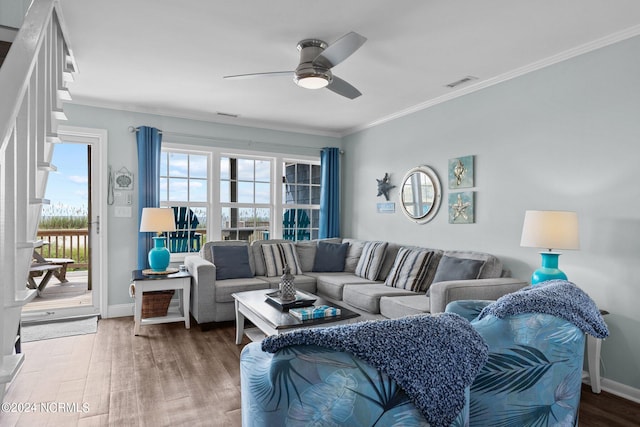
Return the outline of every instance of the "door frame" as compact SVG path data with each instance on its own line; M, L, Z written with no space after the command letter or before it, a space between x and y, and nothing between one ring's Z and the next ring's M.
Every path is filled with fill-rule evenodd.
M94 227L90 236L92 247L91 255L92 293L92 304L87 306L59 308L54 312L33 312L26 315L23 311L23 320L36 322L64 318L98 315L106 318L108 305L108 223L107 219L108 209L106 200L108 181L108 145L107 130L103 129L78 127L60 125L57 130L58 136L63 143L79 143L91 146L91 183L92 217L87 219L94 224L99 216L99 232Z

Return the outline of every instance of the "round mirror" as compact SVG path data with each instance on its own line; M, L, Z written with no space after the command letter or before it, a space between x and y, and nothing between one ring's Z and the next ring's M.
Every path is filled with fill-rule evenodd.
M408 171L403 180L402 188L400 192L400 203L402 207L402 211L412 220L419 223L424 223L430 221L436 214L439 208L442 194L440 181L434 171L429 166L419 166Z

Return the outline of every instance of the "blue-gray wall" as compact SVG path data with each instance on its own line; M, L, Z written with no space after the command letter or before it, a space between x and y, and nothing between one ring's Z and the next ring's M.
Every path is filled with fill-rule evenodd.
M640 389L640 192L638 180L640 156L640 37L636 37L375 127L344 138L344 221L346 234L357 238L385 240L443 248L487 251L499 255L519 278L527 279L540 263L537 249L519 247L524 212L528 209L577 211L579 215L581 247L579 251L566 251L560 258L560 267L603 308L612 313L605 317L612 335L602 344L603 377ZM377 214L376 181L389 172L395 185L399 186L405 171L420 164L429 165L437 171L445 189L442 207L432 222L421 226L412 223L397 209L395 214ZM465 155L475 155L476 223L471 225L449 225L447 213L447 168L449 159ZM394 202L399 198L395 188L391 193Z

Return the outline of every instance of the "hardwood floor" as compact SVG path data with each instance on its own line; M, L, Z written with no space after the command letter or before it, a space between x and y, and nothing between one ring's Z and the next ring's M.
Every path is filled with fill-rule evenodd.
M0 412L0 426L241 426L239 372L239 354L247 340L240 347L234 344L235 328L232 323L225 323L203 332L197 326L187 331L182 323L143 326L139 337L132 336L133 318L101 319L96 334L62 338L22 344L26 356L24 365L18 377L5 396L4 403L33 403L46 402L47 414L41 406L36 413ZM639 426L640 405L604 392L596 396L585 385L582 390L580 425L584 427L601 426ZM68 404L65 409L57 404Z

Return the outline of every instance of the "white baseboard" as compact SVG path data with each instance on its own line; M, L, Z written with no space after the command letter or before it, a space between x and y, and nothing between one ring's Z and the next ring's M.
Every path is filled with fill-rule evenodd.
M601 390L605 391L623 398L640 404L640 389L635 388L612 380L605 378L601 378ZM583 371L583 383L590 385L590 382L588 376L588 372Z
M108 311L106 317L109 318L121 317L134 316L134 303L128 303L130 304L108 305Z
M621 397L635 402L640 404L640 389L634 388L630 386L613 381L606 378L602 378L601 382L601 386L602 390L603 390Z
M107 315L102 317L112 318L121 317L134 316L134 311L135 303L127 303L129 304L109 305ZM170 306L173 307L178 305L178 301L175 299L171 301Z

